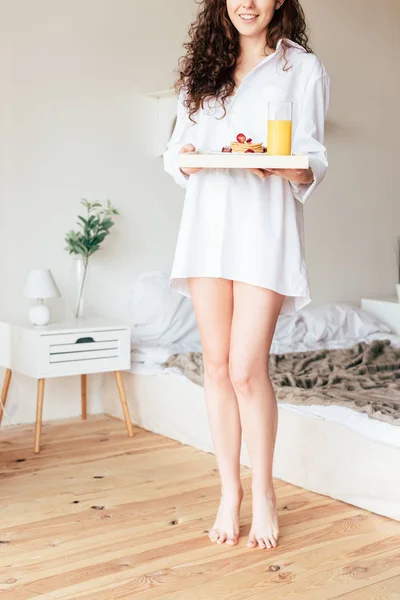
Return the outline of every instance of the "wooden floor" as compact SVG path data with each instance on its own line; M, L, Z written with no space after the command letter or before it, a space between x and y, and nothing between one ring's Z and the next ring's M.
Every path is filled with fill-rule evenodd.
M281 482L276 482L281 533L279 547L271 550L249 549L246 544L251 521L250 470L243 467L242 472L245 494L241 518L241 537L238 547L212 544L205 531L212 525L219 498L219 485L214 456L137 428L133 440L127 437L123 423L104 417L79 422L45 425L43 429L43 449L40 455L33 454L33 426L0 431L0 600L57 599L101 600L155 599L204 600L318 599L377 600L400 598L400 523L388 519Z

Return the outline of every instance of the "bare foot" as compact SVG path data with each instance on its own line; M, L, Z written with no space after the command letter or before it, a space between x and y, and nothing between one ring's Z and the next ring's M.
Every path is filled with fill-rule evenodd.
M243 497L243 489L241 488L236 492L222 494L216 519L212 529L210 530L209 535L211 541L216 542L220 544L225 542L229 545L235 545L238 543L239 533L239 518L240 508Z
M248 541L247 546L253 548L257 547L263 549L276 547L278 543L279 532L278 517L276 506L276 498L275 493L266 495L265 493L253 491L253 519Z

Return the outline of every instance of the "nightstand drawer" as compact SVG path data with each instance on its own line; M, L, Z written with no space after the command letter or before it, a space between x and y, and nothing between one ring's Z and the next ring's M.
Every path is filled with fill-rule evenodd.
M62 333L58 332L53 334L47 333L41 335L41 346L40 371L47 376L54 376L72 371L76 372L85 373L128 369L130 365L130 333L128 329L110 329L101 331L82 331Z
M101 358L118 358L120 351L118 342L114 342L111 344L97 343L91 344L81 344L79 349L73 348L69 350L60 346L50 347L49 352L49 363L56 363Z
M48 357L50 363L57 363L78 360L82 360L100 358L117 358L120 354L119 342L120 340L119 332L99 332L89 335L77 334L74 342L70 343L74 338L71 334L66 335L66 339L59 339L63 336L58 334L55 339L49 335Z

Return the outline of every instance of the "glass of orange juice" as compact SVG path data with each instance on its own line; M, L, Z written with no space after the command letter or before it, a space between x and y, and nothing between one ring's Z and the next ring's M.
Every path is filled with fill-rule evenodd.
M291 155L292 151L292 129L293 107L293 102L268 102L268 121L267 144L267 153L270 155L280 156Z

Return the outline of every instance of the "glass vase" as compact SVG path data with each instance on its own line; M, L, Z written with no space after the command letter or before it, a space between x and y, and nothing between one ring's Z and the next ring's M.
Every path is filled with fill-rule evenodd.
M87 317L87 304L89 281L89 260L86 258L76 254L73 258L71 267L69 291L69 305L71 317L74 319L82 319Z

